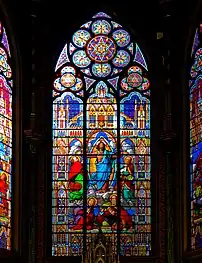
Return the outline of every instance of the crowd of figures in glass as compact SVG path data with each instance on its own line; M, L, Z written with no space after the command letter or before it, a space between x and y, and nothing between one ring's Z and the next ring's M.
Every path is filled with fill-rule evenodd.
M137 44L133 42L130 34L119 24L113 21L111 17L101 12L95 15L90 21L82 25L79 30L74 33L72 39L64 47L56 64L55 73L56 77L53 86L53 124L52 187L52 255L56 256L81 255L98 231L102 231L105 236L111 236L114 253L126 256L147 256L151 254L151 198L150 187L151 181L150 138L150 83L146 76L148 69L143 53Z
M189 84L190 92L190 168L191 190L191 234L192 238L191 241L191 245L192 249L202 248L202 23L197 29L195 35L194 41L192 49L193 63L191 67L190 76L191 76Z
M11 230L10 232L11 224L11 187L12 157L12 71L10 65L10 53L8 41L5 29L0 21L0 248L9 249L11 248Z

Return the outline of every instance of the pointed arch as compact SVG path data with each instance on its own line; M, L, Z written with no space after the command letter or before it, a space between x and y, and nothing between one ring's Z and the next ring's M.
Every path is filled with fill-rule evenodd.
M118 254L117 250L123 256L151 256L151 166L150 143L150 83L147 77L148 66L142 51L129 32L106 13L99 12L88 22L82 25L73 35L71 40L65 44L56 64L55 73L56 77L53 86L53 121L52 184L52 205L52 230L52 256L79 256L88 247L97 233L101 231L106 237L110 237L113 254ZM67 194L59 197L57 193L60 188ZM67 154L61 154L65 150Z
M1 101L0 112L1 125L0 142L1 146L0 169L0 207L0 257L6 257L11 255L13 250L20 252L21 244L20 234L21 220L21 194L22 187L21 182L21 134L22 130L21 123L21 112L20 108L21 102L21 64L18 45L15 41L15 33L12 27L12 15L7 10L7 6L0 2L0 48L1 52L0 59L1 63L0 72L1 86L0 84Z
M10 34L11 29L8 21L3 18L8 17L5 8L1 3L0 8L0 61L0 108L0 154L0 255L4 254L2 251L10 250L14 248L19 249L19 237L18 233L19 215L19 194L16 190L13 183L18 183L20 178L19 169L18 157L15 158L15 164L13 160L13 155L15 152L16 145L19 145L19 125L13 129L14 123L16 124L16 117L19 117L19 110L18 106L13 113L13 109L16 104L15 98L17 93L16 86L19 86L20 77L19 74L19 69L15 69L18 63L17 52L13 52L13 38L10 42ZM13 206L14 202L16 205L16 210ZM16 137L12 135L16 133ZM19 190L19 184L17 188Z
M5 29L1 23L0 25L1 39L0 56L1 64L0 73L1 71L0 80L0 128L0 150L1 148L0 157L0 195L1 195L0 202L0 219L1 231L0 238L1 236L0 248L11 249L11 209L12 181L12 90L13 86L12 79L12 72L9 61L11 59L10 50L6 33Z

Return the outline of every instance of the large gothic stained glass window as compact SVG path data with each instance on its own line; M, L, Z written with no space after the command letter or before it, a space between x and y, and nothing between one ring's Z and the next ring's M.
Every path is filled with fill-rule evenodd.
M114 254L119 253L124 256L147 256L151 254L151 195L150 191L151 177L150 142L150 83L147 77L147 65L140 47L133 40L129 32L105 13L99 12L90 21L84 24L74 33L70 42L65 45L58 59L55 70L55 80L53 86L53 111L52 138L53 142L52 163L52 256L64 256L81 255L96 234L101 231L106 237L110 236Z
M191 193L191 234L192 238L191 241L191 245L192 249L202 248L202 23L199 28L197 28L192 49L192 53L194 61L193 62L190 73L189 90L190 88L190 171Z
M12 89L13 85L12 80L12 72L10 64L11 58L7 36L6 31L4 27L0 21L0 248L11 249L11 198L12 166Z

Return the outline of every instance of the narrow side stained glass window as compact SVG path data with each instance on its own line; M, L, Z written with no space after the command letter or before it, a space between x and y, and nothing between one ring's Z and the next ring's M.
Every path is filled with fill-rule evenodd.
M13 89L11 62L11 58L8 40L7 36L6 31L2 23L0 21L0 248L11 250L11 203L12 181L12 87Z
M193 61L190 72L189 90L190 92L189 98L190 104L190 185L191 193L190 191L191 199L191 248L194 249L202 248L202 23L199 28L197 28L192 49Z

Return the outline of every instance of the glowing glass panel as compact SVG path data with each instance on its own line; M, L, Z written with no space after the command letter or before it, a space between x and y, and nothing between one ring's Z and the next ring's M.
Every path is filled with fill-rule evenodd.
M139 47L134 50L136 44L132 40L131 35L118 24L112 20L110 16L100 12L84 25L73 35L72 42L66 45L69 61L58 67L58 73L53 85L53 124L52 187L52 256L76 256L81 255L91 242L95 235L100 231L106 236L111 238L112 253L115 255L119 253L124 256L146 256L151 255L151 198L150 187L151 171L150 148L150 114L149 81L146 76L147 64ZM141 56L141 62L134 61ZM120 74L123 70L124 74Z
M8 41L5 29L1 23L0 26L0 37L1 41L0 48L0 248L11 250L11 202L12 180L12 73L10 65L10 53Z
M189 83L190 93L190 174L191 202L191 248L194 249L202 248L202 48L202 44L201 39L202 35L199 28L197 31L198 32L197 39L198 42L193 51L194 61L192 65L190 73L191 79ZM196 41L196 37L195 35L194 44Z

